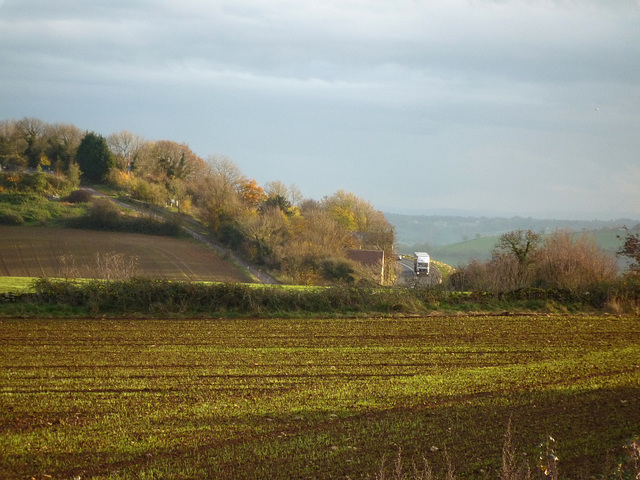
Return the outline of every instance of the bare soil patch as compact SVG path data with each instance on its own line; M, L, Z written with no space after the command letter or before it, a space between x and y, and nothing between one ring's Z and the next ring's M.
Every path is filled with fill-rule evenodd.
M135 258L139 267L137 273L142 276L172 280L192 281L251 282L250 278L212 250L192 240L138 234L68 229L58 229L39 227L12 227L0 226L0 276L31 277L65 277L63 257L71 258L80 271L93 264L97 253L105 254L110 253L123 254L130 258ZM100 279L99 271L87 271L83 276Z

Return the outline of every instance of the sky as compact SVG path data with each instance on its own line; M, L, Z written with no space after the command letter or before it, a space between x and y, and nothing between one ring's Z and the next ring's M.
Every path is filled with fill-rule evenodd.
M228 156L246 175L262 184L273 181L296 185L306 197L318 200L341 189L354 193L384 212L575 219L640 218L640 0L49 0L0 0L0 120L34 117L50 123L69 123L106 136L125 129L151 140L171 140L189 145L202 159L214 155Z

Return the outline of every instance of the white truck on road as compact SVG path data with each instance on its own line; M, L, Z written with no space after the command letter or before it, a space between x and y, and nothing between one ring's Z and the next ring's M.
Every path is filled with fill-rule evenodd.
M430 257L428 253L424 252L414 252L414 271L417 276L422 276L429 275L430 267Z

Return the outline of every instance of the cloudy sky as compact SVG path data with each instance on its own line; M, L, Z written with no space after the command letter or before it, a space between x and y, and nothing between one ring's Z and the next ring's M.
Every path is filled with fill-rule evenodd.
M0 0L0 119L39 118L48 122L70 123L105 136L125 129L151 140L166 139L188 144L199 156L227 155L250 177L262 184L275 180L297 185L306 197L318 199L345 188L386 212L548 217L564 219L606 219L627 216L640 220L640 0L49 0Z

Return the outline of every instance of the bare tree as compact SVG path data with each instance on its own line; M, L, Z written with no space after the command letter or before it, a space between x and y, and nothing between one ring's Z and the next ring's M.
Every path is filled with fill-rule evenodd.
M527 264L530 255L538 246L541 242L541 235L529 230L518 230L506 233L500 236L495 250L499 253L505 253L513 255L521 265Z
M15 121L0 121L0 165L5 166L26 166L26 160L23 155L26 144L22 138Z
M126 130L123 130L112 134L107 137L107 143L116 160L117 169L118 168L123 171L134 164L140 151L147 141L139 135L130 132Z
M42 120L31 117L26 117L16 122L16 128L21 138L24 142L25 146L23 154L27 158L28 166L34 168L38 166L40 162L40 156L44 149L44 146L42 142L46 124Z
M298 187L294 183L288 186L280 181L274 181L270 182L267 182L264 187L265 192L269 198L279 196L287 200L291 205L295 206L300 204L304 198Z
M629 267L631 271L640 273L640 233L636 233L628 232L624 239L624 245L617 251L617 255L625 257L631 260L631 263Z

